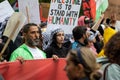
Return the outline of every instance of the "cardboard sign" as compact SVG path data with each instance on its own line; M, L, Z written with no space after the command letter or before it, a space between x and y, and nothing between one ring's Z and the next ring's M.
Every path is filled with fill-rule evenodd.
M47 30L52 30L56 27L59 27L63 29L66 34L70 34L72 33L72 29L77 25L78 18L81 5L81 1L83 0L51 0L51 2L48 18L48 25Z
M26 18L22 13L18 12L14 12L11 17L10 17L8 21L4 32L3 35L8 37L12 40L14 41L19 32L23 26L26 20Z
M19 10L20 12L24 13L24 14L27 18L27 23L33 23L40 24L40 17L39 8L39 4L38 0L18 0Z

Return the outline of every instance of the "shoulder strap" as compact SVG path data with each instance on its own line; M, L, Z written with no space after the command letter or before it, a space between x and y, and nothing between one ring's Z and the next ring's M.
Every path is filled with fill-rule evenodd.
M106 73L108 68L111 64L111 63L107 65L104 70L103 76L103 80L106 80Z

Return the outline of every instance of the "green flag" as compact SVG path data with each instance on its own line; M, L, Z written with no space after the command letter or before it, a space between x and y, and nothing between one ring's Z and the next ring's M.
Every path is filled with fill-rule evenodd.
M96 0L96 22L100 17L101 13L106 12L104 11L108 8L109 2L108 4L108 0Z

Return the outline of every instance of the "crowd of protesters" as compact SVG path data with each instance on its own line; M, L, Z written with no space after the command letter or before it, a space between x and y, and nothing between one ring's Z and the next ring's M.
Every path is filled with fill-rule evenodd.
M120 78L120 54L119 56L120 48L120 32L116 29L115 25L116 23L116 19L115 15L113 15L109 18L105 19L103 14L100 18L100 22L96 22L96 23L91 19L85 16L81 16L78 20L78 25L73 28L72 33L68 38L68 34L63 33L65 31L60 28L56 28L51 31L51 33L47 33L46 31L47 27L47 22L45 22L41 23L38 27L38 25L34 23L29 23L24 25L21 31L16 38L15 43L11 40L2 57L1 61L7 60L8 61L24 60L39 59L53 58L56 59L62 58L66 58L66 65L64 70L66 71L67 75L70 80L119 80ZM0 45L0 49L1 51L4 45L5 45L6 41L8 38L6 36L2 36L2 32L1 34ZM93 29L94 24L97 29Z

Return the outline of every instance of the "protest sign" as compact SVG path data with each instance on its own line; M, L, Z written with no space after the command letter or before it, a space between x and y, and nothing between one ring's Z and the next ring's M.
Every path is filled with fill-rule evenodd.
M22 13L18 12L14 12L8 21L6 27L5 26L5 30L3 34L3 35L8 37L8 39L5 44L3 48L0 53L0 57L1 59L2 55L6 49L11 39L12 40L14 41L19 32L23 26L26 20L26 18Z
M13 40L13 42L21 29L22 28L26 20L26 17L23 15L23 13L20 12L14 12L8 21L4 32L3 35L9 37L11 40ZM12 35L11 38L10 35ZM19 24L17 24L19 22ZM14 33L13 32L14 32ZM12 33L13 33L13 34Z
M4 64L4 62L0 64L0 72L1 76L5 79L3 80L68 80L68 79L64 70L65 64L65 59L59 59L59 61L57 61L57 62L52 59L43 59L39 60L29 60L25 61L22 65L19 61L17 62L18 61L14 62L5 62Z
M0 22L3 22L6 18L11 16L14 12L13 8L11 6L7 0L6 0L0 3Z
M49 11L48 20L48 24L47 29L48 31L52 30L57 27L58 27L62 28L65 32L66 34L70 34L72 33L72 29L77 25L78 18L81 5L81 1L83 0L51 0L51 3Z
M27 23L31 23L32 22L33 23L40 24L40 17L39 8L39 4L38 0L18 0L19 10L20 12L24 13L24 14L27 18Z

